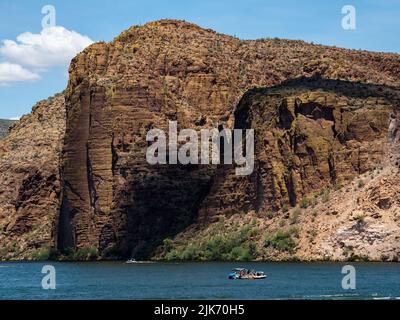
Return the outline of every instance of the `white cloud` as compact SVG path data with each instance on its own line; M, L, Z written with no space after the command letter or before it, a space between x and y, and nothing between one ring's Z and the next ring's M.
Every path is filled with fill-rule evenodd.
M21 65L6 62L4 63L0 63L0 85L4 85L10 83L8 82L27 81L32 81L40 79L39 75L28 70L22 67Z
M21 117L19 116L18 117L14 117L8 119L10 120L16 121L20 120Z
M30 32L23 33L17 37L17 41L9 40L3 40L3 45L0 49L0 53L9 61L22 65L40 69L56 66L67 66L72 58L78 53L94 42L88 37L80 34L74 31L71 31L61 26L56 26L43 29L40 34L34 34Z

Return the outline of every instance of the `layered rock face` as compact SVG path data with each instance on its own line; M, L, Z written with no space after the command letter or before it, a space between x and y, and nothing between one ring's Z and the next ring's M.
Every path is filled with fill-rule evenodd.
M60 183L59 170L59 157L65 129L65 117L64 96L60 94L46 100L42 101L33 107L31 114L23 117L18 122L14 124L8 136L0 142L0 179L1 183L0 198L0 258L15 259L30 258L41 248L54 245L55 228L59 209Z
M236 128L254 128L256 133L256 170L251 189L242 193L252 195L253 210L279 210L284 205L296 206L304 198L330 185L342 185L382 164L387 159L389 150L389 136L396 140L395 128L395 120L391 120L400 105L399 92L384 86L364 85L335 80L303 78L286 82L275 88L250 90L240 102L235 114Z
M201 223L188 228L160 249L157 257L164 259L208 259L213 257L235 259L239 255L248 259L287 260L295 259L308 260L355 260L398 261L400 257L400 219L399 212L400 190L397 182L399 178L399 133L400 91L389 87L323 79L315 77L287 81L276 87L249 90L241 100L235 112L235 128L255 130L255 169L252 175L246 178L234 176L235 168L225 166L218 169L211 191L202 204L199 217ZM243 238L241 243L232 239L232 235Z
M300 232L296 254L303 259L330 257L345 260L344 250L379 258L378 253L381 249L390 260L396 256L395 240L398 229L394 218L398 208L398 189L389 187L396 184L399 159L399 115L394 111L397 102L394 88L399 88L400 55L354 51L308 44L300 41L272 40L244 41L181 21L164 20L128 29L110 43L96 43L85 50L71 62L69 84L64 93L37 104L30 115L22 118L0 144L0 258L31 258L45 247L55 247L65 254L70 249L94 248L104 257L150 257L165 238L181 238L187 243L204 235L200 230L206 230L222 217L230 217L240 212L249 213L240 218L239 224L246 224L255 211L259 215L269 210L279 212L271 219L259 218L260 231L274 232L288 216L283 208L301 203L304 197L311 197L323 187L344 185L353 188L351 179L367 174L377 165L389 164L355 194L339 195L316 207L323 215L304 215L298 222ZM251 177L237 177L231 166L177 165L150 166L146 160L146 133L152 128L167 129L169 120L177 121L178 128L211 129L256 127L256 167ZM294 253L260 252L258 258L283 259ZM307 236L311 227L320 232L311 246ZM364 236L386 246L360 245ZM361 213L367 217L362 229L353 226ZM346 208L339 206L337 197L346 198ZM279 88L247 90L255 87L273 87L284 82ZM310 81L303 80L285 81L303 76L312 77ZM391 229L386 235L375 230ZM359 197L367 202L353 203ZM322 79L341 79L333 82ZM366 85L344 82L362 82Z
M240 126L256 128L256 177L250 181L243 194L252 194L253 211L264 212L271 209L278 213L264 232L276 231L290 214L279 211L285 203L294 206L301 204L304 208L311 207L302 212L298 209L292 215L304 215L294 223L297 229L298 243L295 252L290 253L302 259L326 259L345 260L353 256L376 260L399 260L400 248L398 241L400 235L399 208L399 191L395 183L398 178L398 115L400 111L400 91L385 86L365 85L325 79L300 79L285 83L275 88L251 90L241 101L236 112L236 120ZM318 200L321 190L332 192L331 196L324 195ZM268 252L269 259L275 259L281 255Z
M335 86L323 93L316 89L290 95L280 93L269 99L271 106L259 121L276 121L267 125L245 118L240 112L235 119L234 111L242 96L249 88L272 86L291 78L317 75L326 78L399 86L400 59L397 55L377 54L311 45L296 41L265 40L261 41L244 41L203 29L185 22L166 20L131 28L109 43L98 43L85 50L72 61L66 97L66 133L62 156L62 184L61 207L57 231L57 246L62 252L69 248L95 247L104 255L148 257L163 238L174 236L193 223L210 221L219 214L236 210L280 208L287 203L294 205L304 196L329 183L336 183L366 171L382 159L382 136L387 134L390 104L377 88L369 101L365 94L357 95L360 87L350 87L348 94L334 94ZM146 163L146 133L152 128L167 129L169 119L177 122L179 128L219 128L240 126L249 121L258 127L257 137L264 142L258 143L256 175L240 180L228 176L231 168L179 165L151 166ZM371 110L362 105L368 102Z

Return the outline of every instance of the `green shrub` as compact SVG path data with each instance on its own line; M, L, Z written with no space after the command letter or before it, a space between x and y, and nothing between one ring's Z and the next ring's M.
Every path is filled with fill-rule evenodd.
M316 207L314 206L318 205L318 195L314 195L313 199L312 200L312 207Z
M314 229L309 232L310 240L313 241L315 239L318 234L318 232Z
M325 203L329 201L330 199L330 190L326 188L324 190L323 188L322 195L322 201Z
M256 247L248 242L256 233L254 229L250 226L245 226L236 231L231 232L227 234L215 234L199 243L192 243L183 247L173 247L173 244L168 241L163 245L169 247L169 249L165 255L165 260L185 260L189 261L200 260L216 261L237 260L251 260L254 258L256 251Z
M265 213L267 214L265 214L268 219L272 219L274 216L274 212L271 210L269 210Z
M309 207L311 204L312 203L311 200L306 197L304 197L301 201L301 205L300 203L301 208L305 209Z
M4 255L10 253L14 253L18 252L18 245L16 240L13 240L7 244L3 246L2 251L2 255Z
M343 184L341 182L337 182L334 186L335 191L338 191L342 189L343 188Z
M182 253L181 259L183 260L187 260L191 261L198 260L200 253L199 248L195 245L191 244L189 245L188 245Z
M369 257L365 255L359 255L355 254L352 252L350 256L347 260L350 262L366 262L370 261Z
M174 249L170 251L165 255L165 259L168 261L171 261L180 260L180 255L178 250Z
M57 260L59 253L55 248L51 247L44 247L35 252L32 257L34 260L43 261L53 260Z
M244 261L250 261L254 259L256 253L256 249L254 244L250 244L248 245L247 244L233 248L227 260Z
M66 250L66 255L68 260L75 261L90 261L97 260L98 256L98 252L96 248L92 247L83 247L85 248L74 249L70 248Z
M166 251L170 251L173 247L173 243L174 244L172 239L167 238L163 240L164 247Z
M359 223L363 223L365 219L365 215L364 214L360 214L356 216L355 217L354 219Z
M294 237L298 237L299 235L299 229L296 227L290 227L288 231L289 234Z
M291 252L294 248L296 244L292 237L291 233L287 231L284 231L280 230L272 236L268 235L265 236L264 243L265 247L272 247L280 251L286 251Z
M3 246L1 247L0 248L0 256L2 257L6 256L9 252L8 246Z
M243 261L244 260L250 260L249 250L248 248L243 246L241 246L233 248L230 254L229 260Z
M297 223L299 218L301 214L301 210L298 208L296 208L292 214L290 218L290 223L293 224Z

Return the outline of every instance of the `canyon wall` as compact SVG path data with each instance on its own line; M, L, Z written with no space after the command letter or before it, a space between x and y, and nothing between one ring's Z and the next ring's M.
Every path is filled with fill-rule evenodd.
M6 138L0 141L0 179L1 183L0 198L0 257L4 259L30 259L43 248L54 246L54 241L59 209L59 200L61 188L59 171L61 146L65 130L65 112L64 97L61 93L53 97L38 103L33 107L31 114L24 116L16 123L12 127Z
M241 100L235 112L235 129L255 129L255 171L247 178L235 176L235 167L221 167L209 194L203 202L199 213L199 223L191 226L159 247L155 256L160 259L209 260L230 259L294 260L355 260L398 261L400 257L400 190L397 182L399 177L399 141L400 91L389 87L323 79L319 77L290 80L274 87L249 90Z
M47 246L56 248L65 255L72 250L93 249L103 258L126 257L148 258L159 252L165 238L185 237L189 230L201 230L218 221L221 216L229 217L240 212L280 212L287 207L299 205L303 199L328 186L345 184L381 164L385 156L384 135L398 136L396 123L388 124L394 104L395 88L399 87L400 55L349 50L278 39L242 40L214 32L183 21L162 20L130 28L109 43L97 43L89 47L71 61L68 88L54 100L46 102L12 130L10 136L1 142L2 154L1 180L3 184L0 221L3 226L0 237L4 246L2 257L28 257ZM179 129L226 128L256 126L256 167L253 176L239 178L234 175L230 166L176 165L150 166L146 160L146 133L153 128L167 129L169 121L177 121ZM18 133L21 145L33 145L38 154L34 158L27 147L16 154L10 146ZM27 160L30 167L12 181L7 172L18 172ZM42 131L23 130L25 121L29 121ZM20 158L11 171L9 158L19 154ZM276 94L269 94L268 88L282 84L282 89L274 87ZM40 223L45 230L32 226ZM308 85L303 77L312 78ZM38 117L45 105L47 111ZM22 239L21 246L14 243ZM12 254L9 247L16 247Z
M173 236L198 220L206 221L223 210L250 209L257 202L257 209L273 208L277 210L285 204L296 205L301 197L326 184L370 169L381 156L378 140L366 163L363 158L365 145L358 145L361 136L370 132L354 120L353 129L329 125L338 115L325 106L333 101L331 96L311 98L301 97L308 105L296 121L306 132L287 134L277 141L280 145L269 150L277 155L273 167L260 169L258 187L242 198L239 191L219 196L214 194L215 186L226 182L216 167L192 166L149 166L145 160L146 134L150 128L167 128L169 119L177 121L179 128L219 128L232 127L235 121L233 113L243 93L250 88L277 84L289 78L318 75L325 78L336 78L392 85L397 84L398 56L372 54L308 45L301 42L259 41L244 41L203 29L185 22L166 20L131 28L124 32L111 43L95 44L76 57L71 63L69 84L66 93L67 127L63 155L62 174L63 188L58 237L58 246L61 251L71 247L94 247L103 252L126 256L148 256L163 238ZM282 127L276 132L265 133L266 137L292 130L290 119L299 115L295 101L289 100L281 107ZM308 117L314 112L314 104L318 107L323 128ZM375 125L381 130L386 115L377 111L379 115ZM289 159L294 142L299 147L297 159ZM345 148L346 135L352 135L355 145ZM346 121L353 116L350 109L341 115ZM241 190L241 181L232 183L231 189ZM308 130L322 136L305 138ZM265 153L260 152L260 162L265 161L266 147ZM229 201L239 202L247 205L228 205ZM341 153L342 160L335 159L337 151ZM375 113L371 112L366 116L373 118ZM324 160L316 160L323 153ZM236 193L236 199L228 200ZM367 115L356 113L361 118ZM331 139L340 139L336 144Z

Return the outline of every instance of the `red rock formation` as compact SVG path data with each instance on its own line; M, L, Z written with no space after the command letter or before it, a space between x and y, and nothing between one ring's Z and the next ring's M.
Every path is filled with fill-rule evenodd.
M1 142L0 180L4 186L0 195L0 238L3 245L0 257L29 257L38 249L53 244L66 253L68 248L96 248L104 256L150 256L164 238L178 235L189 226L212 223L220 215L238 211L278 209L287 203L296 204L303 197L324 186L367 171L383 157L380 145L383 136L388 130L388 111L392 106L386 95L391 89L386 87L399 87L400 55L348 50L308 44L301 41L273 40L244 41L181 21L164 20L128 29L110 43L96 43L85 50L71 62L69 83L66 91L51 102L43 103L13 129L9 138ZM385 86L372 88L337 82L338 86L355 93L335 93L335 84L327 91L311 88L294 91L293 96L281 92L269 102L262 100L271 112L277 112L274 126L260 126L259 140L275 141L276 145L258 144L256 174L239 180L227 166L149 166L145 160L146 134L151 128L167 128L169 120L177 121L179 128L216 128L242 126L240 114L235 120L234 112L243 94L253 87L271 87L289 79L317 76L327 79L336 79ZM357 96L364 88L373 92L371 98ZM14 242L20 240L21 247L14 251ZM63 144L59 166L59 146ZM388 109L373 106L390 105ZM264 113L264 121L270 116Z
M59 210L60 183L59 170L59 157L65 129L65 119L64 96L60 94L40 102L33 107L31 114L23 117L12 127L8 136L0 142L0 179L1 183L0 198L0 258L17 259L29 259L41 248L54 245L55 228Z
M121 255L140 254L147 255L164 237L176 234L196 220L201 207L201 216L210 217L210 206L212 216L227 208L226 202L244 202L249 207L254 206L250 198L259 197L253 192L263 192L260 208L271 206L278 208L287 201L294 205L300 197L324 185L321 178L335 181L340 171L350 174L367 170L371 166L363 161L362 137L374 129L351 120L348 128L337 127L338 134L332 130L332 123L339 115L326 105L352 103L347 101L323 100L336 98L326 95L310 99L310 103L301 109L304 114L299 114L295 101L289 100L281 106L281 132L291 128L290 117L297 117L297 126L305 137L294 134L284 139L276 151L286 163L275 164L282 169L279 178L270 175L267 166L261 174L261 186L275 184L273 190L253 190L244 198L233 193L218 199L213 194L216 184L226 183L226 177L221 182L215 168L184 166L148 166L144 156L146 147L145 136L150 127L166 128L169 120L177 120L180 128L210 128L232 126L234 121L233 112L243 93L253 86L271 86L289 78L318 74L326 78L363 81L376 84L397 85L400 58L396 55L386 55L309 45L302 42L273 40L259 41L243 41L180 21L165 20L131 28L123 33L112 42L95 44L76 57L71 63L69 84L66 93L67 128L63 154L63 193L57 244L61 250L71 247L95 247L103 251L118 251ZM333 145L318 143L322 138L355 141L342 160L336 166ZM304 169L287 174L293 139L297 139L297 166ZM313 169L312 164L322 153L326 158ZM366 114L355 112L356 118L374 117L373 112ZM240 189L241 182L231 184L231 189ZM378 130L382 129L383 116L376 125ZM350 166L344 170L338 166ZM352 150L361 150L358 155Z

